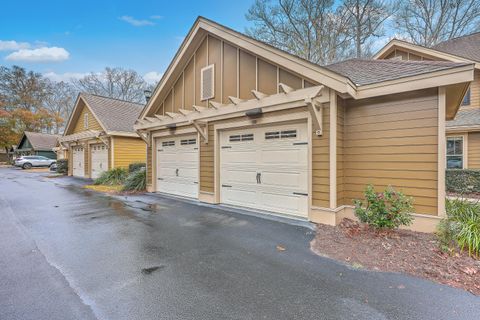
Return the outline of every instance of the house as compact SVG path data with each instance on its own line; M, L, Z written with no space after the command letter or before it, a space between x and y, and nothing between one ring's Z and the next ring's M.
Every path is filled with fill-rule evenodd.
M52 150L55 146L59 137L59 135L48 134L44 133L31 132L25 131L13 153L15 157L19 156L32 155L36 155L43 156L47 157L51 159L56 159L56 154Z
M361 198L368 183L380 188L393 185L415 199L415 222L411 228L431 232L444 214L445 121L454 118L465 92L473 78L474 64L467 62L429 62L350 60L323 67L299 58L200 16L194 24L139 117L135 128L147 145L147 182L149 191L196 199L206 203L233 206L334 225L344 217L353 216L352 199Z
M59 140L61 147L67 149L68 167L68 175L96 179L104 171L114 168L127 168L130 163L146 161L146 145L134 130L133 126L144 105L85 93L79 93L75 106L69 119L63 136Z
M375 59L413 60L416 61L447 61L473 63L475 67L474 80L466 92L459 111L454 119L446 122L447 148L447 158L446 167L450 169L480 169L480 32L469 35L456 38L442 42L431 48L420 46L396 39L391 41L375 55Z

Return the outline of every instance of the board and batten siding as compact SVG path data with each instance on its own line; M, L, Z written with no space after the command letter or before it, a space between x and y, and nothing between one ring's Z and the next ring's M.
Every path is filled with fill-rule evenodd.
M147 154L146 155L147 150L145 142L139 138L125 137L115 136L112 137L113 143L113 157L114 167L124 168L128 168L129 164L138 162L145 163Z
M269 94L278 94L278 83L283 83L295 89L299 89L313 84L301 76L288 71L273 63L262 59L232 44L219 39L211 35L207 35L197 48L183 68L181 73L170 88L163 101L155 102L148 116L153 116L154 114L163 115L167 112L176 112L180 109L192 110L193 105L208 107L208 101L222 102L226 104L230 103L228 96L238 97L242 99L254 99L251 90L257 90ZM214 97L207 101L200 100L201 76L201 68L214 64Z
M80 113L79 111L79 115L75 120L74 118L75 123L74 128L72 133L78 133L87 130L92 130L103 131L102 127L94 116L90 111L83 101L84 100L80 100L79 102L81 109ZM85 114L88 114L88 128L85 128L84 123L84 118Z
M438 145L438 98L437 89L430 89L362 100L346 100L344 131L344 169L345 195L344 204L351 205L353 200L362 198L365 187L369 184L374 185L379 191L390 185L414 198L415 213L437 215Z

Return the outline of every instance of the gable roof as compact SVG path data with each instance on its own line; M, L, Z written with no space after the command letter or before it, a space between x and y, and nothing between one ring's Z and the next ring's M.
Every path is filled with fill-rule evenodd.
M463 127L480 126L480 109L476 108L475 109L471 108L473 109L460 109L457 113L454 120L448 121L446 123L446 128Z
M45 133L29 132L25 131L22 137L18 146L21 145L25 138L29 141L33 149L37 151L52 151L52 148L54 148L60 135L47 134Z
M459 37L442 42L432 47L432 49L451 54L471 60L476 62L480 62L480 32L479 32L468 35Z
M328 69L348 78L357 86L361 86L418 75L469 65L467 63L459 63L440 61L415 61L381 60L357 59L352 59L324 66Z
M80 93L76 103L66 127L65 134L72 125L73 117L75 113L79 112L78 107L80 99L84 101L86 106L95 117L107 134L116 133L135 133L133 126L135 122L138 118L144 106L143 104L136 103L87 93Z

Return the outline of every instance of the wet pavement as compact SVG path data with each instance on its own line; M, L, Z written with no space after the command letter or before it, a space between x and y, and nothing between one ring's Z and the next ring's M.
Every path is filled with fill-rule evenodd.
M0 319L296 319L479 319L480 299L467 292L404 275L356 270L314 254L309 249L309 242L313 237L312 229L158 196L111 197L80 188L86 182L72 178L46 178L47 173L32 173L9 168L0 168Z

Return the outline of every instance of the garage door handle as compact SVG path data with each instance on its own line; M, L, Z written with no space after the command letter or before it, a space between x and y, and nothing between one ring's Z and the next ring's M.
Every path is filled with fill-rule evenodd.
M179 174L179 169L177 168L175 172L176 172L176 175L178 178Z
M229 149L233 147L229 146L223 146L220 148L225 149Z
M257 173L256 177L257 183L257 184L261 184L261 173Z
M228 185L222 184L222 187L229 188L233 187L230 185Z
M294 145L308 145L308 142L296 142L294 143L292 144Z
M165 180L162 178L156 178L159 180Z
M293 192L294 195L297 195L308 196L308 193L305 193Z

